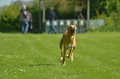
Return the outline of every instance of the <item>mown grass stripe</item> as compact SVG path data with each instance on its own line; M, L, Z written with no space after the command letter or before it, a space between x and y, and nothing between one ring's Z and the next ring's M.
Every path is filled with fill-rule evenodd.
M63 67L59 61L60 56L59 43L59 42L62 36L62 34L29 34L25 35L17 33L18 34L13 33L9 34L10 33L0 33L0 72L0 78L3 79L17 79L15 78L22 79L119 79L120 77L120 51L119 47L120 45L120 37L119 32L115 32L111 33L92 33L78 34L76 35L77 45L76 50L75 48L74 61L70 63L70 60L66 58L66 65L64 66Z

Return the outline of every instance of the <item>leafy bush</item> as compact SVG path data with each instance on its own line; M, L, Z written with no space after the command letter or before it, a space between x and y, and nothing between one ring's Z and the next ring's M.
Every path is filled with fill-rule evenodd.
M119 31L120 31L120 16L119 18L120 10L120 6L119 8L120 2L117 0L91 0L91 10L90 15L91 13L90 17L91 16L90 18L99 19L105 19L106 21L106 25L99 28L94 31ZM50 0L46 1L46 7L45 14L47 19L48 12L50 7L53 6L55 9L55 11L58 17L58 19L71 19L75 18L76 13L75 11L75 7L81 4L83 8L83 10L82 12L84 17L86 18L86 0L60 0L62 1L58 0ZM19 19L19 12L20 6L18 5L9 5L11 6L7 6L3 7L3 11L4 10L1 14L0 29L1 32L16 31L20 31L21 29L21 25ZM39 26L39 13L38 4L38 0L34 0L33 5L31 6L27 5L27 8L29 8L31 13L32 13L33 18L33 22L34 32L38 32L40 31ZM42 15L42 8L41 10L41 17ZM96 13L94 12L97 11ZM42 16L41 19L42 20ZM40 22L42 23L42 21ZM95 30L91 30L93 31Z
M16 31L20 31L21 29L21 25L19 19L19 14L20 6L18 5L9 5L11 6L7 6L3 7L3 11L4 10L1 15L0 30L1 32ZM55 9L55 11L58 17L58 19L73 19L75 15L75 10L74 12L75 7L74 2L76 2L76 0L68 1L70 0L60 0L62 1L56 0L49 0L51 1L46 1L46 12L45 10L46 14L45 12L46 17L45 18L47 19L48 12L50 7L53 6ZM38 32L40 31L39 24L39 11L38 4L38 0L34 0L33 3L33 5L31 6L27 5L27 7L30 11L32 14L33 18L33 22L34 32ZM42 15L42 8L41 10L41 17ZM41 19L42 20L42 16ZM42 21L40 22L42 23Z
M97 12L96 11L97 16L93 17L93 19L105 19L106 21L106 25L102 26L99 28L92 30L94 29L90 29L88 30L92 32L95 31L101 31L99 32L106 31L120 31L120 25L119 27L120 23L120 20L119 22L120 17L116 16L117 15L119 14L117 13L113 13L109 16L108 16L104 13L100 14Z
M17 5L9 5L11 6L7 6L3 7L3 12L1 14L1 18L0 27L0 31L3 32L14 31L18 31L20 27L20 24L18 24L19 22L19 16L18 18L19 14L19 6Z

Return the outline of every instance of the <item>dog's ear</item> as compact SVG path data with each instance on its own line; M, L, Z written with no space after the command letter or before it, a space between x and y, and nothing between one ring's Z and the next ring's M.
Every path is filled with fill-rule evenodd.
M71 25L67 27L67 30L70 31L70 29Z
M77 26L74 25L74 27L77 31Z
M77 30L77 27L74 28Z

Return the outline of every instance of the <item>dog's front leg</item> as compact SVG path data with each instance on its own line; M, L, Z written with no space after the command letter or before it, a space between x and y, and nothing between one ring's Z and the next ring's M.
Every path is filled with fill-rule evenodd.
M63 60L63 52L61 48L61 54L60 61L62 64Z
M67 49L64 48L63 56L63 60L62 64L64 67L65 63L66 51Z
M69 57L71 62L73 61L73 57L74 51L73 53L74 49L75 48L71 48L69 52Z

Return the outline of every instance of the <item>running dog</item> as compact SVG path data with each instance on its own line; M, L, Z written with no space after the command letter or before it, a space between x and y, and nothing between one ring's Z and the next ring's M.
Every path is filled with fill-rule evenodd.
M66 31L64 32L62 37L60 41L60 45L61 55L60 61L64 67L65 64L65 57L70 58L70 61L74 61L73 60L74 49L76 48L76 31L77 27L75 25L72 25L68 26ZM69 55L66 55L66 50L69 49ZM63 50L62 48L63 46Z

